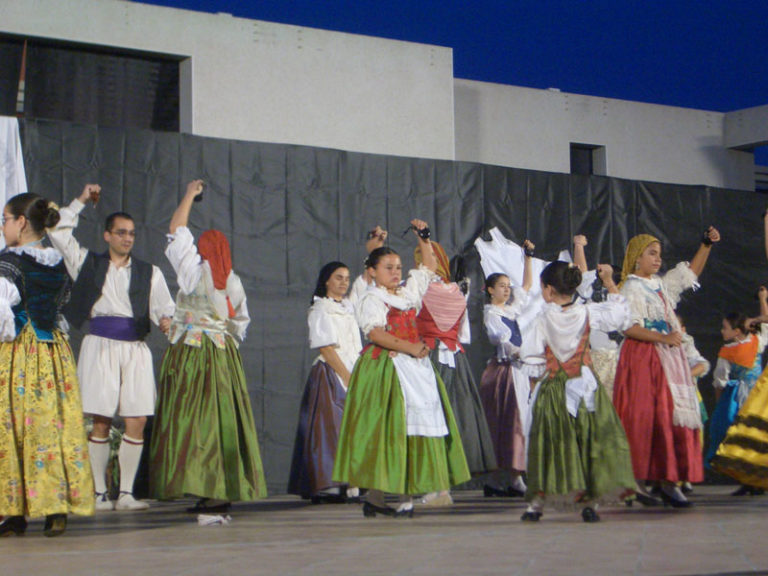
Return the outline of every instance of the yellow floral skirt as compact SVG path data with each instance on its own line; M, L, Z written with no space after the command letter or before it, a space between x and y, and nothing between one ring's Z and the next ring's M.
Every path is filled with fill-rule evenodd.
M38 517L59 513L94 514L94 493L76 367L69 343L61 333L55 330L53 342L39 341L32 327L28 324L14 341L0 343L0 516L23 515Z

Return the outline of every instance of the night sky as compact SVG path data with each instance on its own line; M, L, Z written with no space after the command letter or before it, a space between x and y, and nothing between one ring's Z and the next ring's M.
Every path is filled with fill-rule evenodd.
M451 47L454 55L454 77L536 88L556 87L566 92L724 112L768 103L768 0L693 1L563 0L518 1L514 0L478 0L474 2L447 0L380 1L368 0L152 0L146 3L210 12L227 12L239 17ZM768 166L768 146L758 150L757 161Z

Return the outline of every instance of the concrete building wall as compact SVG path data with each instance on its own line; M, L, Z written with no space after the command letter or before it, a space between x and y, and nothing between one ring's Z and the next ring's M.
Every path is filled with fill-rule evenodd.
M605 147L605 175L616 177L685 184L697 184L740 189L754 189L753 153L724 148L725 114L721 113L579 95L457 79L455 83L456 159L505 166L566 173L570 171L570 143L579 143Z
M181 56L186 59L181 66L181 131L207 136L317 146L363 152L446 159L453 159L453 65L451 49L243 19L224 14L208 14L115 0L0 0L0 32Z

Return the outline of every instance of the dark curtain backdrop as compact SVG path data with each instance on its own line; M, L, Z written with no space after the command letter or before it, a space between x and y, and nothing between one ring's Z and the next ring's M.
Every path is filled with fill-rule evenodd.
M252 321L242 351L270 491L285 490L300 398L313 355L307 348L306 312L320 266L331 260L346 261L354 274L361 272L366 232L378 224L390 230L390 243L401 255L407 268L413 264L414 238L400 235L414 216L427 220L449 255L464 254L472 281L470 309L474 342L467 350L477 378L492 350L482 332L482 274L473 241L495 226L517 243L529 237L537 244L537 256L549 259L568 246L574 234L588 235L587 257L591 268L599 261L621 264L626 243L635 233L649 232L661 238L667 265L692 258L707 224L719 227L724 241L714 248L698 292L686 294L680 308L701 351L714 363L719 341L720 315L734 309L757 314L756 288L768 281L762 236L763 197L747 192L530 171L470 163L372 155L309 147L232 141L177 134L28 119L21 124L29 190L68 204L88 181L102 184L101 203L84 211L76 235L83 245L99 249L105 215L121 209L135 216L138 232L134 253L161 266L174 294L177 280L163 254L170 218L189 180L202 177L208 185L202 202L194 206L189 225L197 237L204 228L220 228L231 239L234 265L246 288ZM158 365L166 344L156 329L149 340ZM707 379L700 386L711 409L711 388ZM75 348L81 335L74 333Z

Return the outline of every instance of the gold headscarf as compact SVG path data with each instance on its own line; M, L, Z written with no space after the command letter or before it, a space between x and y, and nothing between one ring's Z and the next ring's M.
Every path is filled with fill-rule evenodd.
M621 281L620 286L623 284L627 277L635 271L635 266L638 259L649 245L655 242L661 243L656 237L648 234L640 234L631 239L627 246L621 274Z
M431 243L437 262L436 274L446 283L450 283L450 263L446 253L440 244L432 240ZM420 248L418 245L414 250L414 257L416 265L419 266L422 262L422 257Z

